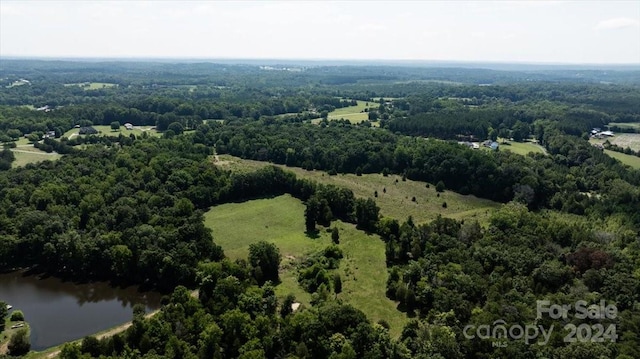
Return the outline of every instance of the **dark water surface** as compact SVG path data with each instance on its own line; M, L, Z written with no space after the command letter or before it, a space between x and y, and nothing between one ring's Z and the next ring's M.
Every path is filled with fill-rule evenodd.
M118 288L103 282L84 284L76 284L51 277L43 279L33 276L25 276L23 271L4 274L0 274L0 299L13 306L13 310L18 309L24 311L25 319L31 326L31 338L32 349L37 351L69 341L84 337L126 322L132 320L132 307L139 303L146 305L147 312L160 308L161 294L153 292L140 292L136 287Z

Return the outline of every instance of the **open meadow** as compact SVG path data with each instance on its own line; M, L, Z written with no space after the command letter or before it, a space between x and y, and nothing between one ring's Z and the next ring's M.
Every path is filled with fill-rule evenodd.
M368 120L368 113L363 111L370 108L375 109L379 106L377 103L357 100L357 106L350 106L342 108L339 108L329 113L327 119L332 120L346 119L352 123L359 123L363 121ZM315 123L319 123L322 119L316 119L311 122Z
M640 169L640 157L609 150L605 150L605 153L610 156L618 160L624 164L632 167L638 169Z
M373 198L379 207L382 215L403 221L411 215L415 223L422 223L435 219L438 215L458 219L478 220L481 224L485 224L493 210L499 207L499 203L469 195L462 195L449 191L438 193L435 189L435 185L428 185L423 182L409 180L403 181L401 176L393 175L386 177L380 174L364 174L360 176L353 174L341 174L330 177L325 171L310 171L295 167L287 167L283 165L276 165L282 168L294 172L298 177L311 179L324 184L331 184L352 190L356 197L367 198ZM219 155L217 164L225 168L238 171L251 171L271 164L266 162L246 160L226 155ZM447 204L446 208L442 207L444 202ZM374 197L377 190L378 196Z
M280 299L290 293L296 295L296 300L306 306L310 305L311 296L298 285L297 278L296 263L305 257L326 247L331 244L330 233L321 229L316 239L305 235L304 214L305 207L302 202L288 195L278 197L225 204L214 207L205 214L205 224L213 230L214 241L224 249L226 255L232 259L247 258L249 244L262 240L273 243L279 248L282 258L280 273L281 282L275 289ZM358 230L351 224L336 221L331 224L340 230L340 247L345 255L338 270L343 280L343 290L338 297L360 309L373 321L384 320L390 324L392 336L397 337L407 320L406 315L396 309L397 304L385 296L387 275L384 242L376 235L368 235Z
M117 87L118 85L114 83L93 82L89 82L87 83L74 83L66 84L64 85L68 87L73 86L77 86L82 88L85 90L95 90L100 89Z
M635 151L640 151L640 134L624 133L616 133L615 136L604 139L593 139L595 138L590 139L590 143L597 143L602 144L607 140L611 143L624 148L628 147Z
M145 127L136 126L131 130L127 130L122 124L118 130L112 130L109 125L94 125L96 126L91 126L97 130L99 135L117 136L120 134L127 136L133 134L136 136L140 136L145 132L152 136L159 137L163 135L150 126L143 126ZM77 128L73 128L65 133L63 136L69 138L71 138L78 135L79 129Z
M500 150L511 151L517 154L523 155L527 155L529 153L538 153L545 154L546 150L538 144L533 142L521 142L509 141L508 143L504 143L500 142Z
M622 128L629 128L633 129L640 130L640 122L619 123L614 122L607 124L610 126L614 126Z

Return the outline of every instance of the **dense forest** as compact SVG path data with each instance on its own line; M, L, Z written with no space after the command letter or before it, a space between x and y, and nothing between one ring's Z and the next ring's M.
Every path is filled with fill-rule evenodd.
M628 69L610 71L553 69L503 70L407 66L302 64L264 67L254 64L87 62L3 60L0 80L0 271L28 269L76 281L109 281L116 284L135 284L166 293L159 314L147 318L142 307L134 308L132 325L125 332L101 339L91 336L62 348L60 358L617 358L640 358L640 170L621 163L588 141L593 127L634 133L640 120L640 72ZM384 241L387 273L386 296L397 303L397 313L410 319L398 338L390 335L388 323L371 321L360 309L340 299L341 276L331 274L343 257L338 230L333 226L332 245L306 259L298 270L298 285L312 295L311 306L294 312L295 296L276 296L282 257L278 247L256 237L246 259L230 260L204 221L204 212L217 205L275 196L287 193L305 203L304 220L308 238L339 220ZM375 198L360 198L348 189L304 179L276 165L242 173L214 165L215 156L224 155L323 172L327 176L375 174L395 175L446 190L500 202L502 206L489 216L488 223L439 216L433 221L416 224L412 218L382 217ZM589 322L573 316L556 320L536 314L540 300L558 303L614 303L618 316ZM529 342L511 335L468 338L470 326L494 331L533 324L542 328L557 327L541 346L542 334ZM16 165L21 148L62 155L59 159ZM566 328L586 325L591 329L606 328L599 341L581 337L568 343ZM502 148L510 143L534 143L545 152L523 155ZM339 109L367 112L363 121L329 117ZM82 135L69 132L101 125L114 130ZM468 143L500 141L500 148L473 149ZM607 143L604 148L635 155L640 152ZM126 123L145 132L119 132ZM21 355L29 350L23 345L8 354Z

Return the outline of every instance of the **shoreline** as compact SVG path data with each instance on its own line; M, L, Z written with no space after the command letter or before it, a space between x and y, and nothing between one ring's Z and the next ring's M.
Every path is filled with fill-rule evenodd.
M55 358L59 355L62 349L65 344L80 344L84 338L80 338L75 340L66 342L40 351L32 351L25 355L25 358L30 359ZM99 332L85 336L93 336L100 340L123 332L129 328L132 324L132 320L126 322ZM160 312L162 308L160 308L145 314L145 319L148 319L154 316ZM198 298L199 291L197 289L191 291L191 297Z

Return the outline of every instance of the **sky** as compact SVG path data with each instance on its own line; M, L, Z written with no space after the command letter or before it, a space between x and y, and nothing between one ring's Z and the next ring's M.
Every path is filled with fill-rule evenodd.
M147 1L29 1L0 0L0 58L9 56L42 57L265 59L415 60L493 62L599 64L640 64L640 0L622 1L352 1Z

